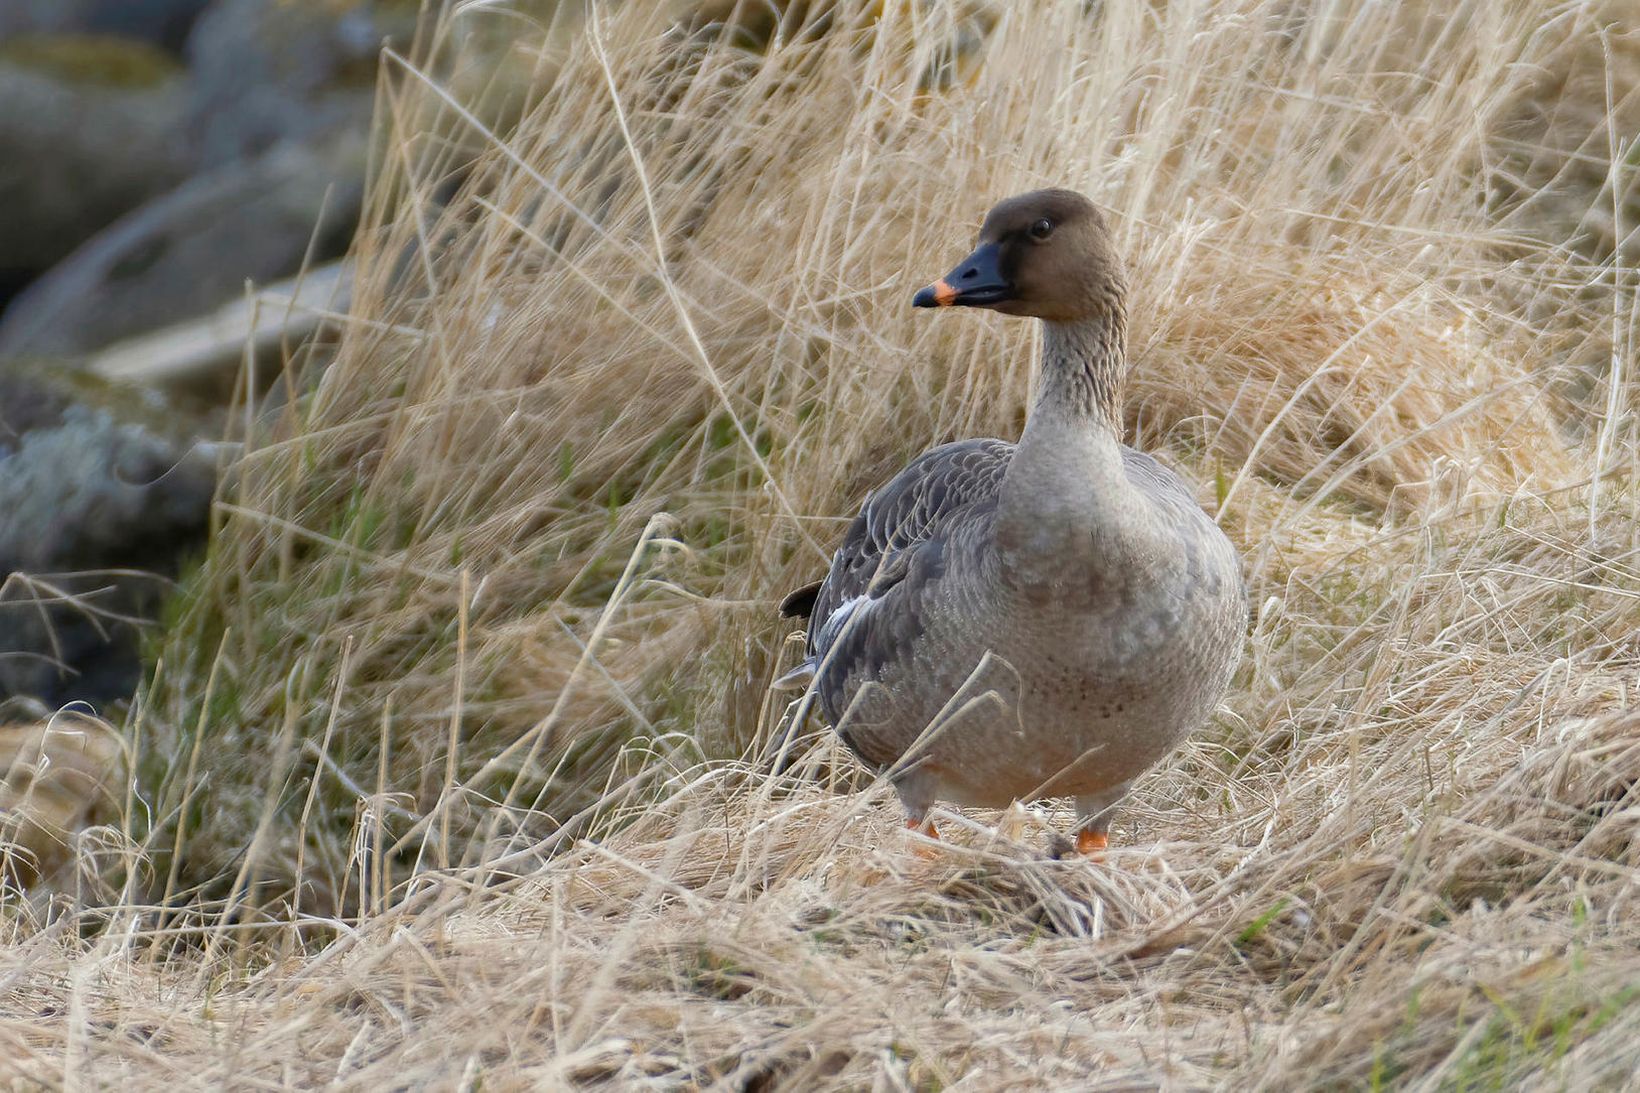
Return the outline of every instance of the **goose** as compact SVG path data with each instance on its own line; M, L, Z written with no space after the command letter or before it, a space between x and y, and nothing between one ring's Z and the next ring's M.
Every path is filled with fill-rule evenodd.
M1037 393L1018 444L990 438L963 439L928 450L865 499L821 580L794 591L780 604L783 616L807 619L805 659L777 684L811 687L821 711L849 750L871 770L887 774L905 810L907 827L938 839L927 813L936 801L988 809L1055 795L1075 798L1077 851L1097 860L1106 848L1112 815L1134 780L1202 725L1226 693L1239 658L1248 612L1238 553L1180 476L1121 441L1127 293L1125 271L1102 215L1092 201L1070 190L1045 189L1003 200L986 215L974 250L946 276L915 293L916 308L974 307L1041 322Z

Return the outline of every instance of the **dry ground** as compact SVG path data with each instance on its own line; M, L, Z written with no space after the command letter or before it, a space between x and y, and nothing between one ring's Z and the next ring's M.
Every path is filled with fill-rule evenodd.
M1640 673L1634 355L1640 30L1617 4L1292 2L972 5L933 1L792 5L783 22L748 4L719 24L633 4L543 25L492 4L453 4L385 72L371 216L358 245L360 285L327 369L298 356L236 416L246 456L227 470L210 554L180 593L144 694L113 731L129 778L110 776L104 819L58 845L18 829L0 970L0 1073L18 1086L958 1088L1625 1087L1640 1064ZM816 571L862 491L925 446L963 435L1017 433L1027 403L1033 330L992 316L911 313L909 294L959 256L994 198L1044 183L1080 187L1110 209L1135 285L1127 417L1133 441L1177 465L1242 548L1255 608L1243 669L1220 716L1136 791L1104 866L1053 859L1051 808L939 816L950 844L924 858L898 829L893 802L819 732L796 770L770 778L761 751L786 710L765 685L795 654L773 603ZM37 762L9 790L59 802L65 792Z

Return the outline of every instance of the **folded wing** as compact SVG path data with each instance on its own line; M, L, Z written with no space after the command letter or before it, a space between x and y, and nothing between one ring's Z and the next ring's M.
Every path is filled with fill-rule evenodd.
M819 672L822 705L834 720L845 680L873 677L883 665L905 653L920 632L926 593L944 571L944 554L953 537L964 538L971 524L992 511L1015 445L995 439L971 439L944 445L924 453L868 498L848 529L824 580L792 592L780 606L784 615L809 618L806 660L786 679L795 683Z

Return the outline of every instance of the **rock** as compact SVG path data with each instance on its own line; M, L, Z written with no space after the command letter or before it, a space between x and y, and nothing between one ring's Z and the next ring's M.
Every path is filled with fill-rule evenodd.
M174 51L180 49L194 21L207 5L209 0L6 0L0 7L0 39L21 34L48 32L66 32L116 35L157 45Z
M175 58L158 48L148 44L115 36L83 34L23 35L0 42L0 60L10 67L33 72L71 86L145 90L176 82L182 71Z
M301 344L310 365L327 356L316 340L333 325L333 317L347 314L352 292L352 264L344 259L308 269L293 279L257 286L255 293L235 299L208 314L118 341L83 360L86 373L115 383L171 392L217 404L232 400L232 385L245 360L269 362L257 373L263 383L273 383L268 393L276 403L288 392L287 385L271 382L288 347ZM262 405L265 413L272 407L265 397Z
M22 3L3 16L12 26L93 27L143 33L166 11L188 24L185 73L162 51L132 39L63 34L0 38L0 199L0 356L78 356L136 334L194 318L242 295L246 281L264 282L294 275L309 257L319 262L345 252L360 203L379 51L384 38L396 32L408 40L421 4L406 0L235 0L113 3L73 0L61 9Z
M365 151L363 133L347 132L318 147L282 145L249 161L229 164L195 178L120 219L18 295L0 319L0 355L76 356L136 333L197 316L243 294L247 278L262 284L297 272L307 257L319 262L344 252L362 200Z
M72 858L74 838L99 812L112 814L120 807L127 764L123 741L112 725L79 712L65 711L52 716L15 723L0 722L0 883L25 886L52 876Z
M323 3L282 0L218 0L198 20L185 48L191 71L191 102L202 163L215 164L258 152L286 140L303 140L344 129L359 132L368 129L375 91L377 60L383 39L397 32L407 39L414 26L414 8L377 3Z
M139 407L117 416L110 403L76 391L61 381L13 367L0 372L0 688L0 699L27 694L53 707L75 699L96 703L127 697L138 679L137 630L142 621L153 617L182 556L203 544L214 485L215 451L141 419L161 417L164 408Z
M63 54L35 42L28 50L10 42L0 47L0 145L0 285L0 295L67 255L73 248L128 211L177 185L188 169L181 83L162 69L146 68L155 78L141 86L67 81L60 70ZM144 69L150 59L126 56L126 74Z

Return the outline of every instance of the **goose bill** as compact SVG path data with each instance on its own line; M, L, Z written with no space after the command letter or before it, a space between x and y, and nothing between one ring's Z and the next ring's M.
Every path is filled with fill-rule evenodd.
M917 307L936 307L955 306L986 307L1005 302L1012 298L1012 287L1000 270L1001 248L994 242L979 247L943 278L920 290L914 297L913 305Z

